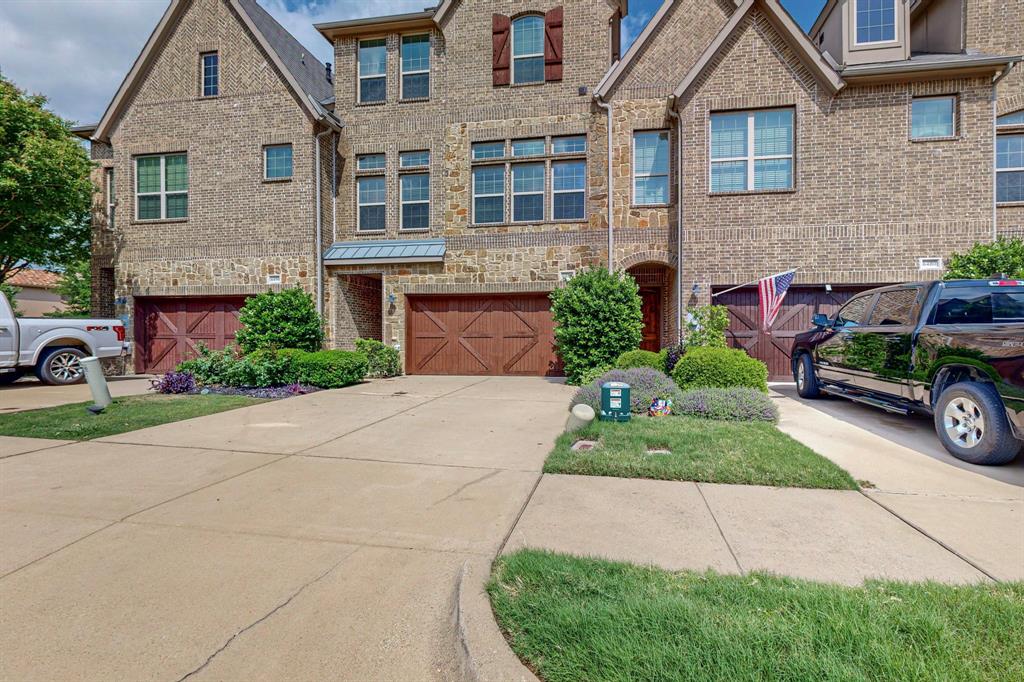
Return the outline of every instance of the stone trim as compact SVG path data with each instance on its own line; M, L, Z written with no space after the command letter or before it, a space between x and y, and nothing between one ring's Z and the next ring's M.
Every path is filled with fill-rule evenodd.
M306 241L293 240L283 241L271 240L240 244L211 244L199 246L165 246L141 247L126 249L119 254L121 262L156 260L207 260L216 258L306 255L314 252L312 237Z
M624 270L645 263L657 263L675 271L675 254L662 250L649 250L636 253L624 258L617 259L616 268Z
M538 293L549 292L557 288L558 283L550 281L535 281L537 282L495 283L464 283L442 284L410 284L406 285L394 284L394 290L409 295L448 294L497 294Z
M248 285L186 285L165 287L161 286L145 287L131 287L130 296L137 297L169 296L173 297L237 295L265 293L269 290L279 292L285 287L281 285L252 284Z

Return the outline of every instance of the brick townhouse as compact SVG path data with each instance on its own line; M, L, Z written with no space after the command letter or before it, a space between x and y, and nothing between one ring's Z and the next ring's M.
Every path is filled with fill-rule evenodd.
M315 28L334 46L334 68L319 62L253 0L174 0L98 125L82 127L98 163L94 255L95 302L99 312L122 315L135 329L135 371L167 370L201 341L216 347L230 342L245 295L299 284L314 294L327 322L330 344L346 348L357 336L377 338L400 347L409 373L546 374L558 372L547 294L580 268L593 265L627 269L642 286L645 347L655 349L676 339L685 307L714 301L730 306L733 342L769 363L773 377L787 374L789 341L818 311L830 311L853 293L879 284L936 276L950 253L1001 234L1024 235L1024 67L1012 68L1023 51L1024 21L1020 0L828 0L808 36L774 0L667 0L624 54L619 38L627 0L447 0L424 12L321 24ZM756 331L754 287L713 295L764 275L796 267L796 281L771 336Z

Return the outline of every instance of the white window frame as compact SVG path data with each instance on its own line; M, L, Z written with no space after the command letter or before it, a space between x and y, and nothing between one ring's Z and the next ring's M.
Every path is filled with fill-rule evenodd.
M672 189L672 162L671 157L672 135L669 129L655 129L653 130L633 130L631 137L632 203L633 206L655 207L671 205L673 196ZM661 173L639 173L637 169L636 156L636 137L643 134L665 134L669 148L669 154L668 167L665 174L667 187L667 202L651 204L646 203L642 204L637 201L638 197L636 186L636 178L662 177Z
M356 64L357 85L356 92L356 101L360 104L379 104L387 102L387 72L388 68L387 47L387 38L383 36L362 38L357 41ZM384 70L382 74L364 76L361 71L361 64L360 55L363 43L368 42L379 41L384 40L385 59L384 64ZM383 99L366 102L362 98L362 80L378 79L383 77L385 86Z
M170 220L188 220L190 210L186 208L186 217L167 218L167 197L174 195L186 195L186 203L189 192L188 186L183 190L167 192L166 187L166 157L171 156L184 156L186 160L186 171L188 167L188 154L183 151L163 154L148 154L138 155L133 158L134 170L135 210L135 221L140 222L150 222ZM138 160L144 158L160 158L160 191L140 193L138 187L139 174L138 169ZM139 218L139 198L144 196L160 196L160 218Z
M264 145L263 150L263 180L271 182L291 180L294 175L294 150L291 143L282 143L280 144L272 144ZM271 148L282 148L287 146L291 151L291 162L289 175L278 177L269 177L267 173L268 169L268 153Z
M423 172L413 172L400 174L399 179L399 197L400 201L399 212L399 229L403 231L416 232L430 231L430 212L431 180L429 172ZM427 200L407 201L403 198L402 185L403 180L407 177L418 176L427 176ZM407 205L417 205L419 204L426 204L428 218L426 227L421 227L407 228L404 223L404 207Z
M550 166L542 160L529 162L509 164L510 204L510 222L520 224L532 224L541 223L546 221L545 200L545 192ZM515 188L515 168L518 166L542 166L542 189L539 191L517 192ZM536 196L541 195L541 217L537 219L517 220L515 216L515 201L516 197L525 196Z
M546 33L545 16L537 14L526 14L515 18L511 23L509 36L510 42L511 74L511 85L520 85L541 84L546 82L545 74L542 71L542 78L538 80L527 81L521 82L516 79L516 60L531 59L539 57L543 59L545 56L543 48L546 37L542 33L541 50L539 53L531 53L517 56L515 53L515 22L530 18L539 18Z
M220 94L220 72L219 51L213 50L200 53L200 70L201 74L200 91L201 97L208 98L218 97ZM206 58L211 56L216 58L215 77L216 82L214 94L206 94Z
M486 140L484 141L476 141L471 143L471 152L470 156L472 162L481 161L485 162L508 158L510 151L507 140ZM477 145L496 145L500 143L502 146L502 150L500 156L484 156L476 157L476 151Z
M506 186L509 181L509 164L504 163L500 164L481 164L471 168L471 202L472 224L477 225L498 225L505 224L509 213L508 208L508 202L505 201L506 197ZM484 194L478 194L476 188L476 177L475 170L484 168L501 168L503 181L501 191L499 192ZM500 220L495 222L478 222L476 214L476 198L489 198L491 197L500 197L502 201L502 215Z
M114 229L115 225L116 192L114 183L115 181L115 169L112 167L107 167L104 171L107 224L106 227L110 230Z
M399 152L399 169L410 169L429 168L430 164L430 151L421 149L422 150L408 150ZM427 161L423 164L405 164L403 157L408 154L417 154L419 153L423 153L427 154Z
M554 222L577 222L586 221L588 216L587 203L587 197L589 182L587 159L561 159L552 161L549 165L550 172L551 194L550 219ZM583 164L584 174L584 185L582 189L562 190L555 189L555 178L554 169L556 165L567 165L569 164ZM583 193L583 215L577 218L559 218L555 216L555 197L559 194L574 194L577 193Z
M559 157L577 154L586 154L588 150L588 144L587 133L571 135L557 135L551 137L551 154ZM578 138L582 138L584 142L583 150L561 151L557 151L555 148L556 141L566 139L575 139Z
M894 20L893 27L893 39L889 40L870 41L862 42L858 40L858 6L861 0L854 0L854 4L852 14L853 34L853 42L855 47L866 46L875 46L894 45L900 43L900 38L899 7L901 0L893 0L893 14Z
M909 115L909 139L916 141L926 141L955 139L958 135L959 131L958 118L958 96L954 94L949 95L940 95L912 96L911 99ZM915 102L927 100L944 100L950 100L952 104L951 117L953 130L951 134L938 136L925 136L915 137L913 129L913 106Z
M797 125L795 109L791 107L771 107L773 108L728 112L711 112L708 118L708 188L710 193L717 194L728 194L736 191L749 192L767 192L792 191L796 185L796 169L795 160ZM793 112L792 141L790 154L774 155L755 155L755 113L773 110L789 110ZM712 134L711 121L713 116L718 113L743 114L747 115L747 155L739 157L711 158ZM775 160L778 159L791 159L791 182L788 188L755 188L755 172L756 160ZM744 190L714 190L712 182L714 164L719 163L736 162L745 161L747 165L746 186Z
M399 99L405 99L404 88L404 77L407 75L419 75L426 74L428 78L428 85L426 97L416 97L415 101L429 100L431 95L432 83L431 71L432 61L432 42L430 33L419 33L402 34L399 39L399 63L400 72L399 85ZM428 39L427 43L428 47L428 65L426 69L406 71L404 63L404 39L408 37L419 37L425 35Z
M995 172L995 185L993 189L997 205L1004 206L1016 206L1021 204L1022 202L1016 200L1000 201L998 197L998 185L999 173L1008 172L1020 172L1024 171L1024 166L1000 168L998 166L998 157L994 160ZM996 135L999 137L1020 137L1024 138L1024 132L1011 132L1007 131Z
M387 228L387 182L385 174L367 174L356 177L356 233L376 233L385 232ZM361 181L370 179L379 179L384 181L385 196L382 202L363 203L361 199L359 186ZM362 229L361 208L365 206L367 207L374 206L385 206L384 221L384 225L378 228Z

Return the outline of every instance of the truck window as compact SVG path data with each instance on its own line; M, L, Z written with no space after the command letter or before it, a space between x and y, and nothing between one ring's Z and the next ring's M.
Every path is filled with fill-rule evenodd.
M880 293L878 300L871 314L868 325L880 326L909 325L913 323L913 312L919 291L918 287L884 292Z
M835 326L840 327L845 327L858 326L863 324L867 307L874 294L867 294L853 298L844 305L837 314Z
M989 288L972 287L970 288L951 288L944 291L940 297L935 316L935 324L980 324L1024 322L1024 291L1000 291Z
M1024 291L1019 292L1009 292L1005 293L999 292L993 293L992 297L993 305L993 322L998 323L1020 323L1024 322Z

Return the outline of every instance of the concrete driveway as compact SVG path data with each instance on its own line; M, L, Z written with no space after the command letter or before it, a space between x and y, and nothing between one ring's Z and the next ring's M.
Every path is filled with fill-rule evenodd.
M65 386L53 386L45 384L33 378L23 378L10 385L0 386L0 414L57 406L65 404L88 401L92 400L89 386L84 383ZM108 377L108 386L113 397L143 394L150 389L150 377Z
M572 388L539 378L406 377L290 399L88 442L40 447L0 460L0 679L262 680L279 679L413 680L452 679L459 675L452 615L457 574L466 560L489 560L502 544L539 479L544 457L563 425Z

